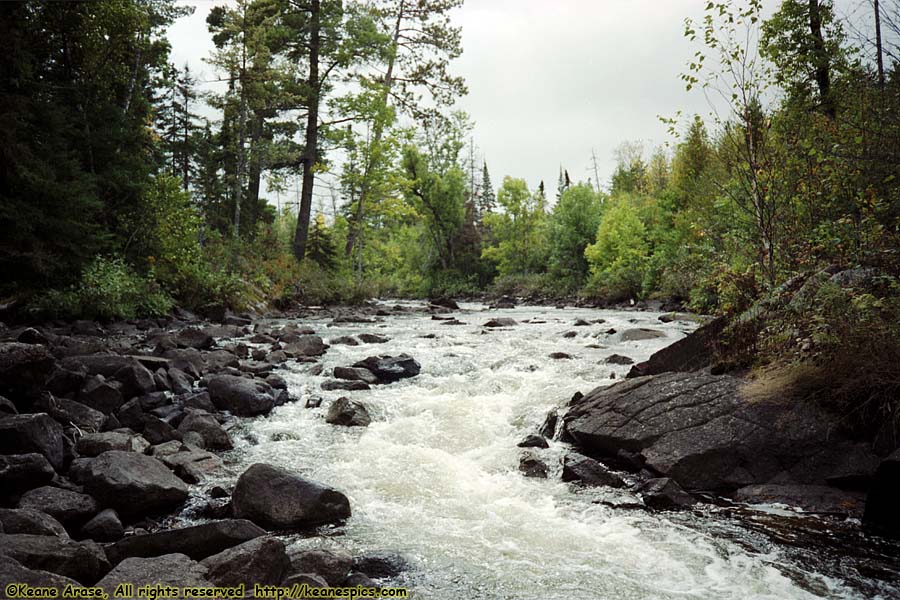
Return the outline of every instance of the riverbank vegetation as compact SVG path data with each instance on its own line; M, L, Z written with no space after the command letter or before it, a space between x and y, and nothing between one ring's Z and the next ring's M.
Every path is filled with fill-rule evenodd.
M607 302L654 298L673 300L699 312L739 314L789 278L830 266L875 268L891 290L898 271L900 75L896 29L900 5L885 1L860 24L843 23L829 1L786 1L766 20L760 1L708 3L705 20L685 23L685 36L698 50L681 79L714 98L714 115L669 119L674 142L653 150L629 141L619 147L617 168L607 183L572 181L563 167L558 180L530 188L525 180L490 173L489 158L475 156L473 123L453 105L466 90L451 62L463 50L450 14L463 0L314 1L246 0L212 9L206 21L216 49L209 58L221 85L201 88L189 68L171 64L165 30L190 9L167 0L88 3L4 2L1 35L11 50L1 57L2 92L2 298L33 315L110 318L165 313L175 304L202 310L213 305L244 309L275 302L351 302L378 295L421 297L499 293L551 298L576 297ZM858 307L861 295L845 299Z

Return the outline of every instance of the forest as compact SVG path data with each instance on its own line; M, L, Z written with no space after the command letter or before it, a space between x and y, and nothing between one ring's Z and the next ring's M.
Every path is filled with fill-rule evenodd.
M573 181L563 167L557 180L530 190L525 180L498 176L473 152L474 124L453 105L467 90L451 63L461 52L461 32L450 16L463 0L243 0L213 8L206 21L216 49L207 59L223 83L221 91L201 92L189 67L171 64L166 28L193 9L170 0L100 0L93 2L6 2L0 9L2 138L0 288L4 304L33 315L108 318L163 314L174 306L252 308L268 302L345 303L372 297L470 296L485 293L612 302L655 298L669 300L703 313L738 313L795 275L833 265L868 265L896 273L900 193L897 181L900 145L899 3L875 2L864 25L842 22L829 0L786 1L767 19L761 0L708 2L703 20L684 23L684 35L697 51L680 76L686 86L713 98L713 115L667 118L673 142L653 150L624 140L617 153L617 167L609 182ZM328 216L312 210L316 183L326 172L338 181ZM300 181L299 199L281 202L289 180Z

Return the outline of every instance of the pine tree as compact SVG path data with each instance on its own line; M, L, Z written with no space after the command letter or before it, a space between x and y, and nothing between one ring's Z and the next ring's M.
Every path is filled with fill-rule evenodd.
M313 261L324 269L329 270L333 270L336 265L336 257L337 251L331 233L328 228L323 214L318 212L310 228L306 248L306 258Z
M487 164L484 161L482 176L482 192L480 200L479 211L482 216L494 211L496 207L496 194L492 184Z

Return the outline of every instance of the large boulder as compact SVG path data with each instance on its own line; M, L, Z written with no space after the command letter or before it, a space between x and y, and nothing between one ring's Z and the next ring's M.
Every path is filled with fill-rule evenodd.
M277 539L269 537L259 537L204 559L201 564L208 569L207 577L214 585L222 587L234 587L242 583L250 588L256 584L265 585L279 585L292 565L287 555L284 543Z
M102 413L108 414L120 408L125 401L122 391L122 387L120 383L116 381L109 381L102 375L97 374L86 379L78 395L78 401Z
M109 598L115 598L115 589L121 584L132 584L134 591L144 586L172 586L178 588L206 588L211 587L211 583L206 579L206 568L183 554L171 553L153 558L130 558L123 561L98 582L97 586L103 589Z
M349 501L345 495L331 488L316 482L304 479L284 469L266 464L259 463L252 466L240 476L232 496L232 504L236 517L248 519L262 526L277 529L294 529L339 521L349 518L351 514Z
M101 375L105 377L111 377L120 369L129 364L131 360L129 357L116 354L88 354L90 355L74 356L63 359L62 366L68 370L85 372L91 375Z
M77 542L65 537L57 536L18 534L0 534L0 555L9 557L17 561L26 568L47 571L73 579L85 585L92 585L110 570L110 565L101 547L93 542Z
M3 490L0 496L7 492L15 493L19 491L35 488L50 482L56 474L52 466L42 454L33 453L14 455L0 455L0 479L3 483Z
M575 452L570 452L564 457L561 477L563 482L576 482L589 486L603 486L619 488L624 487L625 483L620 476L610 470L604 465L598 461Z
M83 524L97 513L98 506L94 498L88 495L65 489L47 486L28 491L23 494L18 504L18 508L40 511L50 515L67 526L79 526Z
M8 416L0 420L0 454L21 454L38 453L44 456L57 472L64 466L65 458L62 427L52 418L45 413Z
M326 422L330 424L353 427L354 426L365 427L371 423L371 418L365 406L361 403L352 401L345 397L341 397L330 404L326 417Z
M873 482L866 499L863 523L869 529L891 537L900 538L900 448L880 463Z
M354 364L353 367L367 369L377 378L380 383L392 383L405 378L409 378L417 376L421 370L421 365L413 358L405 354L396 357L390 356L379 356L369 357Z
M96 498L103 506L115 508L120 514L127 516L141 516L174 508L186 500L188 493L187 486L160 461L149 456L132 452L112 450L104 453L86 463L80 474L85 490Z
M499 318L494 318L488 321L484 325L484 327L491 328L499 328L516 326L518 323L514 319L506 317L501 317Z
M200 560L261 536L266 535L266 531L249 521L240 519L228 519L194 526L165 530L153 533L126 537L107 547L107 554L112 564L117 564L128 557L153 557L173 552L186 555L195 560Z
M322 356L327 351L328 347L321 337L313 335L300 336L286 344L283 350L287 356L294 358Z
M14 393L31 392L42 387L56 368L56 363L54 358L45 346L20 343L0 343L0 393L10 392Z
M233 448L233 443L229 435L216 419L214 415L202 410L190 410L186 415L178 427L178 431L183 434L190 432L197 432L202 437L204 447L208 449L223 450L229 450Z
M375 376L372 372L365 368L353 367L346 367L336 366L333 371L334 377L338 379L353 381L361 381L370 384L375 384L379 382L379 378Z
M844 438L835 431L835 418L811 403L746 398L742 380L730 376L696 373L674 373L631 379L609 387L596 389L572 404L564 418L565 433L589 455L616 458L623 454L640 455L646 468L659 476L672 478L689 491L709 491L731 493L742 487L766 483L817 485L863 481L874 472L877 460L866 445Z
M84 525L80 530L81 536L99 542L113 542L120 539L124 536L124 528L118 515L114 509L107 509L100 512Z
M113 378L122 384L122 392L124 396L128 398L136 396L142 396L156 391L156 383L152 372L142 365L136 360L129 358L129 363L124 366L115 372Z
M26 509L12 509L0 508L0 523L3 533L12 534L51 535L69 537L64 527L58 520L47 514L38 510Z
M723 316L711 321L680 340L653 354L647 361L634 365L627 376L628 378L672 372L689 372L699 370L708 366L712 363L715 351L715 344L728 322Z
M120 431L110 431L97 433L86 433L77 440L76 447L78 454L83 457L95 457L112 450L136 452L142 454L149 448L150 444L141 435Z
M189 348L197 350L207 350L211 348L215 345L215 341L212 336L207 333L196 328L191 327L180 330L176 335L174 340L178 347L183 348Z
M218 375L209 378L207 385L211 400L218 410L226 410L237 416L253 416L267 414L275 405L275 397L272 389L266 382L229 375Z
M0 552L0 590L4 590L6 596L13 597L9 591L8 586L12 585L27 586L27 588L51 588L57 590L57 598L63 598L63 591L69 586L76 588L82 587L77 581L48 571L31 569L25 567L18 561L8 556L4 556Z

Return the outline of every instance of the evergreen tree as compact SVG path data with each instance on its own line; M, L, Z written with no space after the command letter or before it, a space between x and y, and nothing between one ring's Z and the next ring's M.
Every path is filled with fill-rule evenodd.
M336 266L336 260L337 252L331 232L327 226L323 213L318 213L311 226L306 249L306 258L313 261L325 270L333 270Z

